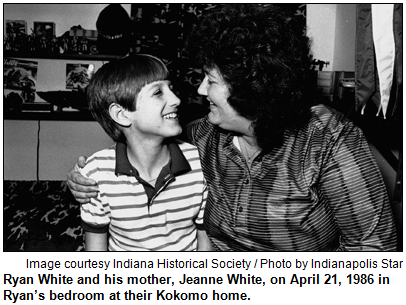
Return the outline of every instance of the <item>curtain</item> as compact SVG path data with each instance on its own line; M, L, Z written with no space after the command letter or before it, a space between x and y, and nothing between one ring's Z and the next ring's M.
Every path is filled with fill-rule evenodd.
M356 54L355 65L356 99L355 104L356 110L360 110L363 115L365 111L372 104L377 110L375 114L384 118L394 116L397 114L402 98L402 86L403 82L402 65L403 40L402 33L402 18L403 8L402 4L358 4L356 15Z

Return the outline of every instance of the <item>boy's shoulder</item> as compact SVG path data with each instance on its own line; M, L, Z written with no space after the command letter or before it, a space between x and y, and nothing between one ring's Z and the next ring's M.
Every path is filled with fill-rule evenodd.
M110 147L100 150L94 153L86 159L86 165L82 170L82 174L89 176L91 173L94 174L102 169L105 171L110 171L115 170L116 150L116 143Z
M183 152L183 150L187 150L191 149L189 150L197 149L195 145L192 144L179 139L174 139L174 142L180 147Z
M200 161L199 154L197 147L189 143L185 142L181 140L175 140L175 141L184 157L189 164L192 170L201 170L201 165Z
M184 140L175 139L175 142L178 146L187 159L189 155L194 157L196 154L198 157L198 151L196 146L187 142L183 141Z
M114 144L108 148L102 149L94 153L89 157L87 159L86 163L88 163L92 160L106 160L106 158L109 160L116 157L116 144Z

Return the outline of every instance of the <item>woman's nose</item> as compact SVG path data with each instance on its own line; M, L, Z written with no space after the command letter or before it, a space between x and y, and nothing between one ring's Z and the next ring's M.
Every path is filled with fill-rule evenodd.
M208 78L206 75L205 77L201 83L198 88L198 94L205 96L207 95L207 90Z

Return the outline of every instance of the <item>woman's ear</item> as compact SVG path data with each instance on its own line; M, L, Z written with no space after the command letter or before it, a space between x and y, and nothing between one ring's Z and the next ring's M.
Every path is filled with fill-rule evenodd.
M109 113L111 117L115 122L121 126L126 127L127 127L131 126L131 122L129 118L127 117L125 109L123 109L123 107L116 103L112 103L109 107Z

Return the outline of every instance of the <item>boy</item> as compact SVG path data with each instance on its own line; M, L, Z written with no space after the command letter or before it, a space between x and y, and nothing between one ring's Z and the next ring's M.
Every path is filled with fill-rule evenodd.
M85 231L85 243L87 251L136 251L150 250L176 251L211 250L210 242L203 228L203 215L207 192L197 150L194 146L172 139L181 133L177 112L180 101L172 91L168 76L168 70L162 61L150 55L133 55L113 61L102 66L92 78L87 90L90 111L107 133L116 143L113 147L96 152L88 159L85 167L81 170L82 174L97 181L100 191L97 197L81 207L82 224Z

